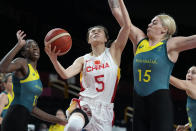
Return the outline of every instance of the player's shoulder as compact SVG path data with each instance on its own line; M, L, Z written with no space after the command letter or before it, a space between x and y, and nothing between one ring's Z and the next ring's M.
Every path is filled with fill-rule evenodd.
M8 98L8 97L6 92L2 92L0 95L0 99L3 101L6 101L4 100Z
M27 63L27 60L21 57L17 57L19 58L15 58L12 62L16 63L16 62L20 63L24 63L22 64Z
M78 63L83 63L84 59L84 56L81 56L79 57L74 61Z

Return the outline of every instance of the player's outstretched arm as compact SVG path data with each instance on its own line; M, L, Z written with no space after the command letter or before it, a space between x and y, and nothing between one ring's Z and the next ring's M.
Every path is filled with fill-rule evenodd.
M65 125L67 122L67 120L64 120L57 117L53 115L47 113L36 107L34 107L32 111L32 115L40 119L45 121L54 123L58 123L62 125Z
M26 40L25 42L24 37L27 35L23 32L25 31L18 30L20 31L17 31L16 35L18 40L18 42L11 51L7 53L7 54L0 62L0 72L7 73L9 73L20 69L23 68L25 61L24 59L20 58L17 59L13 61L13 60L16 55L26 43Z
M59 53L59 51L55 52L55 47L52 51L51 49L51 45L49 44L44 44L46 45L45 47L45 51L47 55L48 55L50 59L53 64L54 67L57 72L63 79L67 79L76 75L81 72L83 65L83 57L80 57L76 59L72 65L65 69L60 63L57 59L57 57Z

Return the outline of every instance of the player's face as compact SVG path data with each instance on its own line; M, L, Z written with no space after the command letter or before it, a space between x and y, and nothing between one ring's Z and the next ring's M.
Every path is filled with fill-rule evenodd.
M101 28L96 27L92 29L89 31L89 43L98 42L103 42L103 43L107 42L107 41L104 30Z
M38 60L40 56L40 50L38 46L35 42L31 42L26 46L25 51L27 54L28 58L34 61L34 60Z
M190 81L195 84L196 84L196 67L191 67L188 71L186 75L186 80Z
M164 29L164 28L161 21L158 17L154 17L151 22L151 23L148 24L147 32L147 36L150 37L151 37L155 35L162 34Z
M12 76L10 75L7 80L7 81L4 86L5 88L9 90L12 89Z

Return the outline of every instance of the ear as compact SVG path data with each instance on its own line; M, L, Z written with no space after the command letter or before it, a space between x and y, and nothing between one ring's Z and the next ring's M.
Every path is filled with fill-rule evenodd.
M108 41L106 37L105 38L104 42L106 43Z
M168 30L168 27L165 26L164 25L161 33L163 34L167 34Z
M90 39L88 39L87 43L90 44Z

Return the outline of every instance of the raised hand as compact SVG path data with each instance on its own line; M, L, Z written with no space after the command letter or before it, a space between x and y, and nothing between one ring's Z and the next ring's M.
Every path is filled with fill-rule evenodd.
M25 31L18 30L20 31L17 31L16 35L18 40L18 46L19 44L22 48L26 43L26 40L25 42L24 37L27 35L23 32Z
M54 60L58 58L56 57L60 54L60 50L59 49L56 53L56 48L55 46L52 50L51 46L52 45L46 42L45 43L45 51L47 55L48 55L51 60Z

